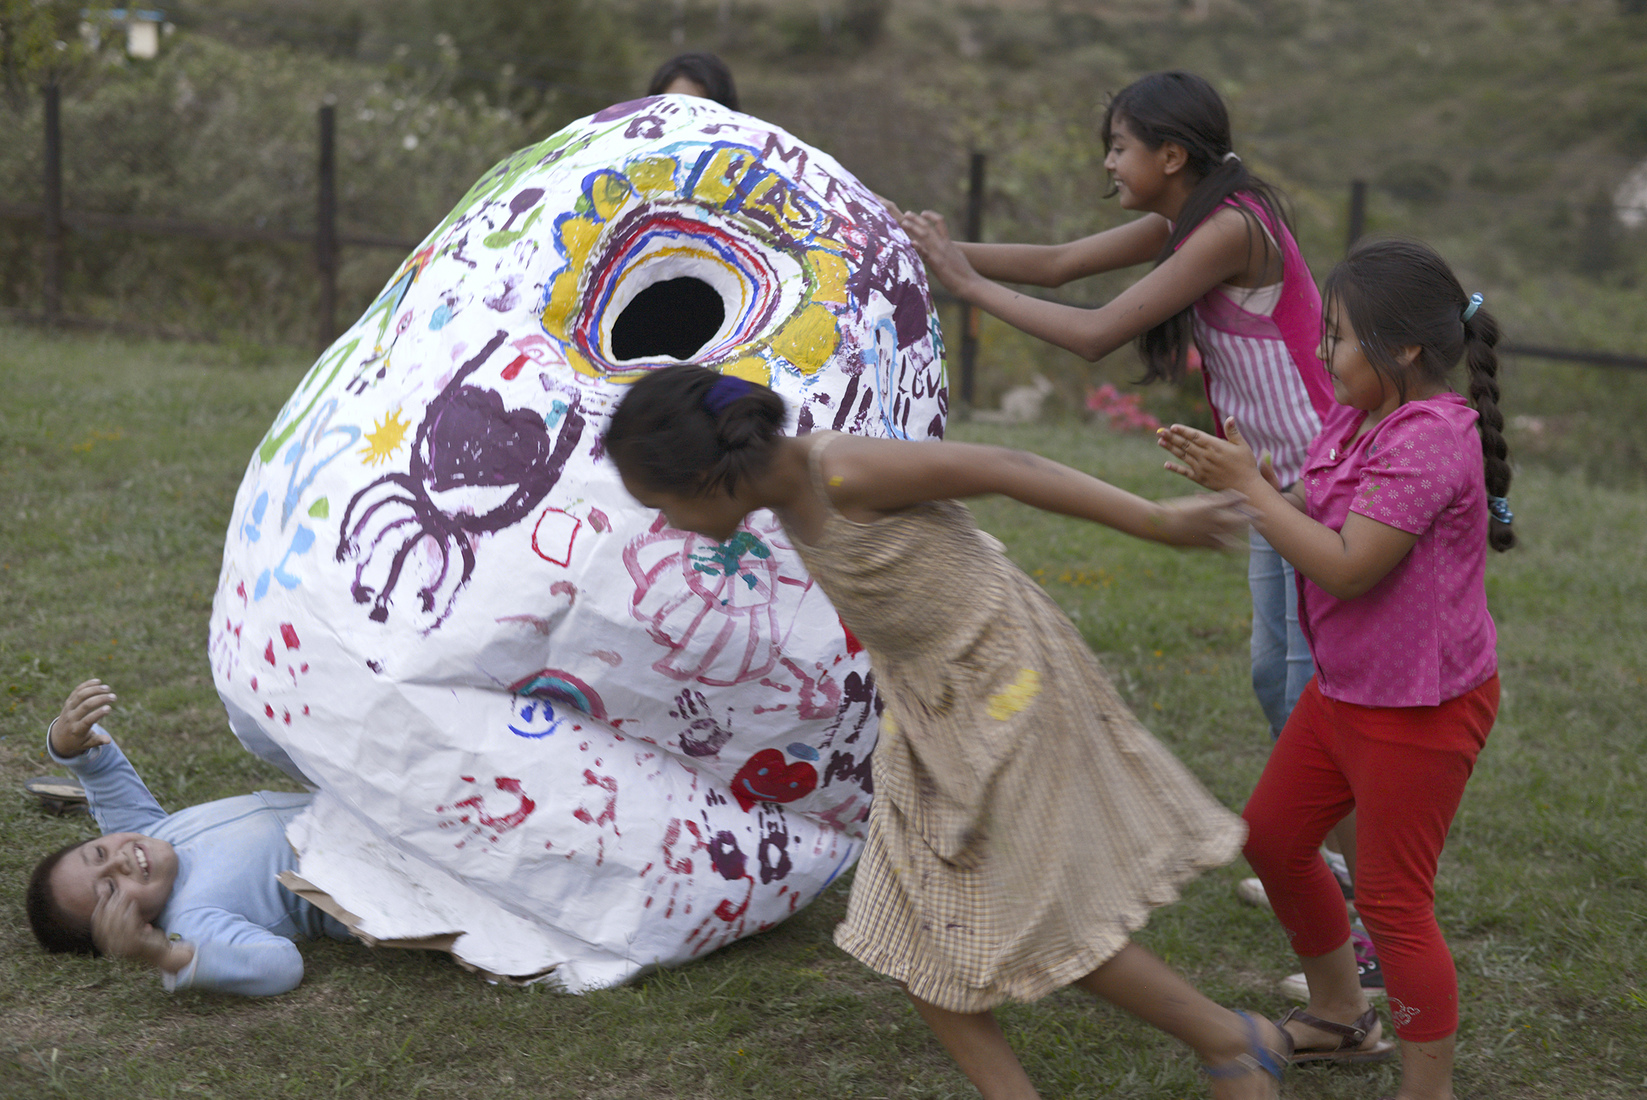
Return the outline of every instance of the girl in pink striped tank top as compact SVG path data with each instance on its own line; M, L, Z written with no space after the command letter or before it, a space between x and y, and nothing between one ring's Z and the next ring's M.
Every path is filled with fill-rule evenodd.
M1296 481L1323 414L1333 405L1330 382L1314 353L1322 328L1320 294L1291 234L1277 191L1251 174L1232 149L1227 108L1211 85L1193 73L1165 72L1141 78L1111 99L1102 126L1107 168L1121 206L1143 215L1127 224L1061 245L989 244L952 241L936 212L898 214L935 278L958 297L1042 339L1095 361L1135 339L1146 366L1145 380L1183 378L1192 348L1198 349L1215 425L1233 415L1257 454L1266 453L1283 485ZM1293 570L1259 536L1253 535L1249 579L1253 597L1253 684L1274 736L1314 670L1298 618ZM1099 309L1071 307L1018 293L996 280L1055 288L1075 278L1153 261L1155 267L1126 291Z

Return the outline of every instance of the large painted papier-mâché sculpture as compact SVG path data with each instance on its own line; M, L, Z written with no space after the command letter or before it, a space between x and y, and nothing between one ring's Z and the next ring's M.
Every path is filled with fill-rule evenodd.
M573 991L615 984L652 965L683 962L778 922L808 902L856 858L867 816L877 707L868 663L768 512L758 512L725 544L675 530L629 498L601 447L604 425L628 384L656 367L686 359L775 388L791 404L792 432L829 429L918 440L941 435L946 404L938 330L918 255L869 192L830 157L768 125L705 100L665 95L610 107L497 164L410 256L373 305L312 367L254 454L236 500L210 631L211 667L235 731L251 750L310 781L321 794L291 832L304 875L379 941L444 935L457 958L496 975L543 975Z

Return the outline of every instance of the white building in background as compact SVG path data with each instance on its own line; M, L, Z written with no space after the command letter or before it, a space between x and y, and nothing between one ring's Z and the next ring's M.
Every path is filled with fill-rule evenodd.
M82 39L95 51L102 45L105 31L125 31L125 51L129 57L141 60L153 59L158 55L162 36L174 30L162 11L120 8L99 10L87 9L82 12L82 21L79 28Z
M1637 229L1647 224L1647 160L1643 160L1628 174L1615 191L1613 199L1619 222L1628 229Z

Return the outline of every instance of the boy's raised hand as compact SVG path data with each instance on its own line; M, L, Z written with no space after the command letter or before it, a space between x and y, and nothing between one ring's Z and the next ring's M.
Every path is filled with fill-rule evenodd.
M51 750L60 757L67 758L77 756L94 746L110 743L110 737L93 729L94 724L111 712L116 696L108 686L95 678L84 682L71 691L58 717L51 725L49 739Z

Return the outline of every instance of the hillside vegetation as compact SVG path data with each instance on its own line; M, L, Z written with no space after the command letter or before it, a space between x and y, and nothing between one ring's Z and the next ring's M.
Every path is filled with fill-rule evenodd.
M177 27L154 62L128 62L109 42L65 73L66 201L71 208L302 228L313 223L315 108L328 96L338 104L342 217L345 230L417 239L492 161L603 102L640 92L652 67L677 49L715 49L733 63L747 109L830 151L874 188L908 205L961 215L969 149L989 154L985 237L1054 241L1115 224L1125 215L1109 201L1095 125L1106 95L1145 71L1182 66L1208 75L1231 102L1241 155L1293 197L1302 245L1319 277L1343 249L1349 181L1369 180L1368 231L1419 234L1443 249L1471 289L1482 289L1515 342L1641 353L1647 350L1647 228L1621 221L1620 186L1647 157L1647 4L1632 0L1004 0L994 3L914 0L496 0L462 9L421 0L228 0L167 10ZM109 234L71 238L70 312L253 340L308 344L313 335L313 262L304 246L234 245ZM1630 432L1644 405L1636 378L1518 363L1543 427L1526 445L1561 453L1562 418L1590 406L1589 391L1623 395L1632 415L1606 424L1599 468L1647 468L1647 447ZM1137 373L1129 353L1098 369L987 324L980 401L1037 372L1051 376L1077 408L1084 385ZM1 110L0 187L15 203L40 200L39 97L27 95ZM0 305L38 311L40 236L32 225L0 221ZM361 309L399 258L385 251L345 250L343 319ZM1103 301L1132 277L1123 274L1065 289L1066 301Z

